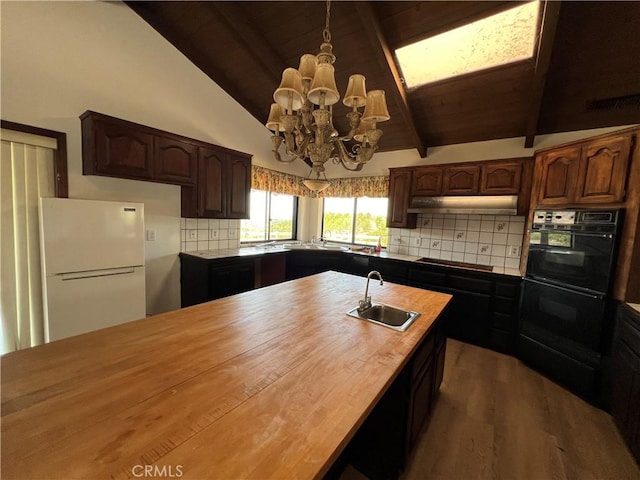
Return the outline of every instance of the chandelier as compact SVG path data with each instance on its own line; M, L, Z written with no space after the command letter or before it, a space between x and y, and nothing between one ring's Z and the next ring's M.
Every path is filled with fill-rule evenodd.
M272 138L274 158L279 162L290 163L297 159L310 160L312 170L303 182L310 190L318 192L327 188L330 183L325 174L325 163L331 159L334 164L340 164L347 170L360 171L378 149L378 142L383 133L376 124L390 119L383 90L373 90L367 93L365 87L365 77L360 74L350 75L343 104L353 109L346 115L350 130L342 137L333 126L333 107L340 99L335 80L334 63L336 59L332 52L331 36L329 28L330 14L330 0L326 1L326 20L320 52L316 55L308 54L302 55L298 69L288 68L284 70L281 83L273 95L275 102L271 106L266 127L274 132ZM286 157L281 157L280 148L284 142ZM364 106L363 114L357 110Z

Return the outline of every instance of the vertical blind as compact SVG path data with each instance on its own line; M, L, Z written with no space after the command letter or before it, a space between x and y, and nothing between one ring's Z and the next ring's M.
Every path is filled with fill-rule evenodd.
M1 204L0 227L0 297L1 333L0 354L40 344L44 342L44 326L40 256L38 209L39 197L54 196L54 159L55 139L1 129L0 176L0 200Z

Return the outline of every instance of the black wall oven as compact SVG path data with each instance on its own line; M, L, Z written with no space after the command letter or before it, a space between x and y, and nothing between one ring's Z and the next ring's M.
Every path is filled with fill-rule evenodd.
M607 293L611 280L619 213L618 211L566 211L564 212L535 212L533 225L530 233L529 252L527 271L527 277L541 281L578 289L582 288L592 292Z
M621 222L621 212L617 210L578 210L574 211L536 211L530 234L529 255L521 302L519 345L520 357L526 362L543 371L577 393L590 400L594 400L598 379L598 373L606 330L608 293L613 276L616 250L616 238Z

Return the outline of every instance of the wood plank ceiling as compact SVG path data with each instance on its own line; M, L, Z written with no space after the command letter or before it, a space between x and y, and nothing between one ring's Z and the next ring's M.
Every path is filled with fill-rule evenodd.
M412 1L334 1L331 7L331 34L336 58L336 82L343 95L350 73L362 73L367 77L367 89L385 89L391 120L380 125L384 131L380 151L390 151L415 148L425 157L428 147L504 138L526 137L526 146L535 146L535 135L602 127L640 123L640 2L583 1L543 3L537 53L533 59L440 81L410 90L404 88L393 54L397 48L512 7L513 1ZM278 87L284 67L297 67L302 53L317 53L322 37L325 19L325 2L287 1L263 2L242 1L202 2L126 2L130 7L262 123L266 122L273 92ZM340 102L335 108L336 126L340 132L347 132L346 122L339 121L348 110Z

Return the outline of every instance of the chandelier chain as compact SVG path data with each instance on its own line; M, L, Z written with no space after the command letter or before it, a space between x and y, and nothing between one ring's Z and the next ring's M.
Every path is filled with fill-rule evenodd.
M330 0L327 0L326 5L326 17L325 28L323 31L323 38L325 42L330 43L331 41L331 34L329 29L330 19Z

